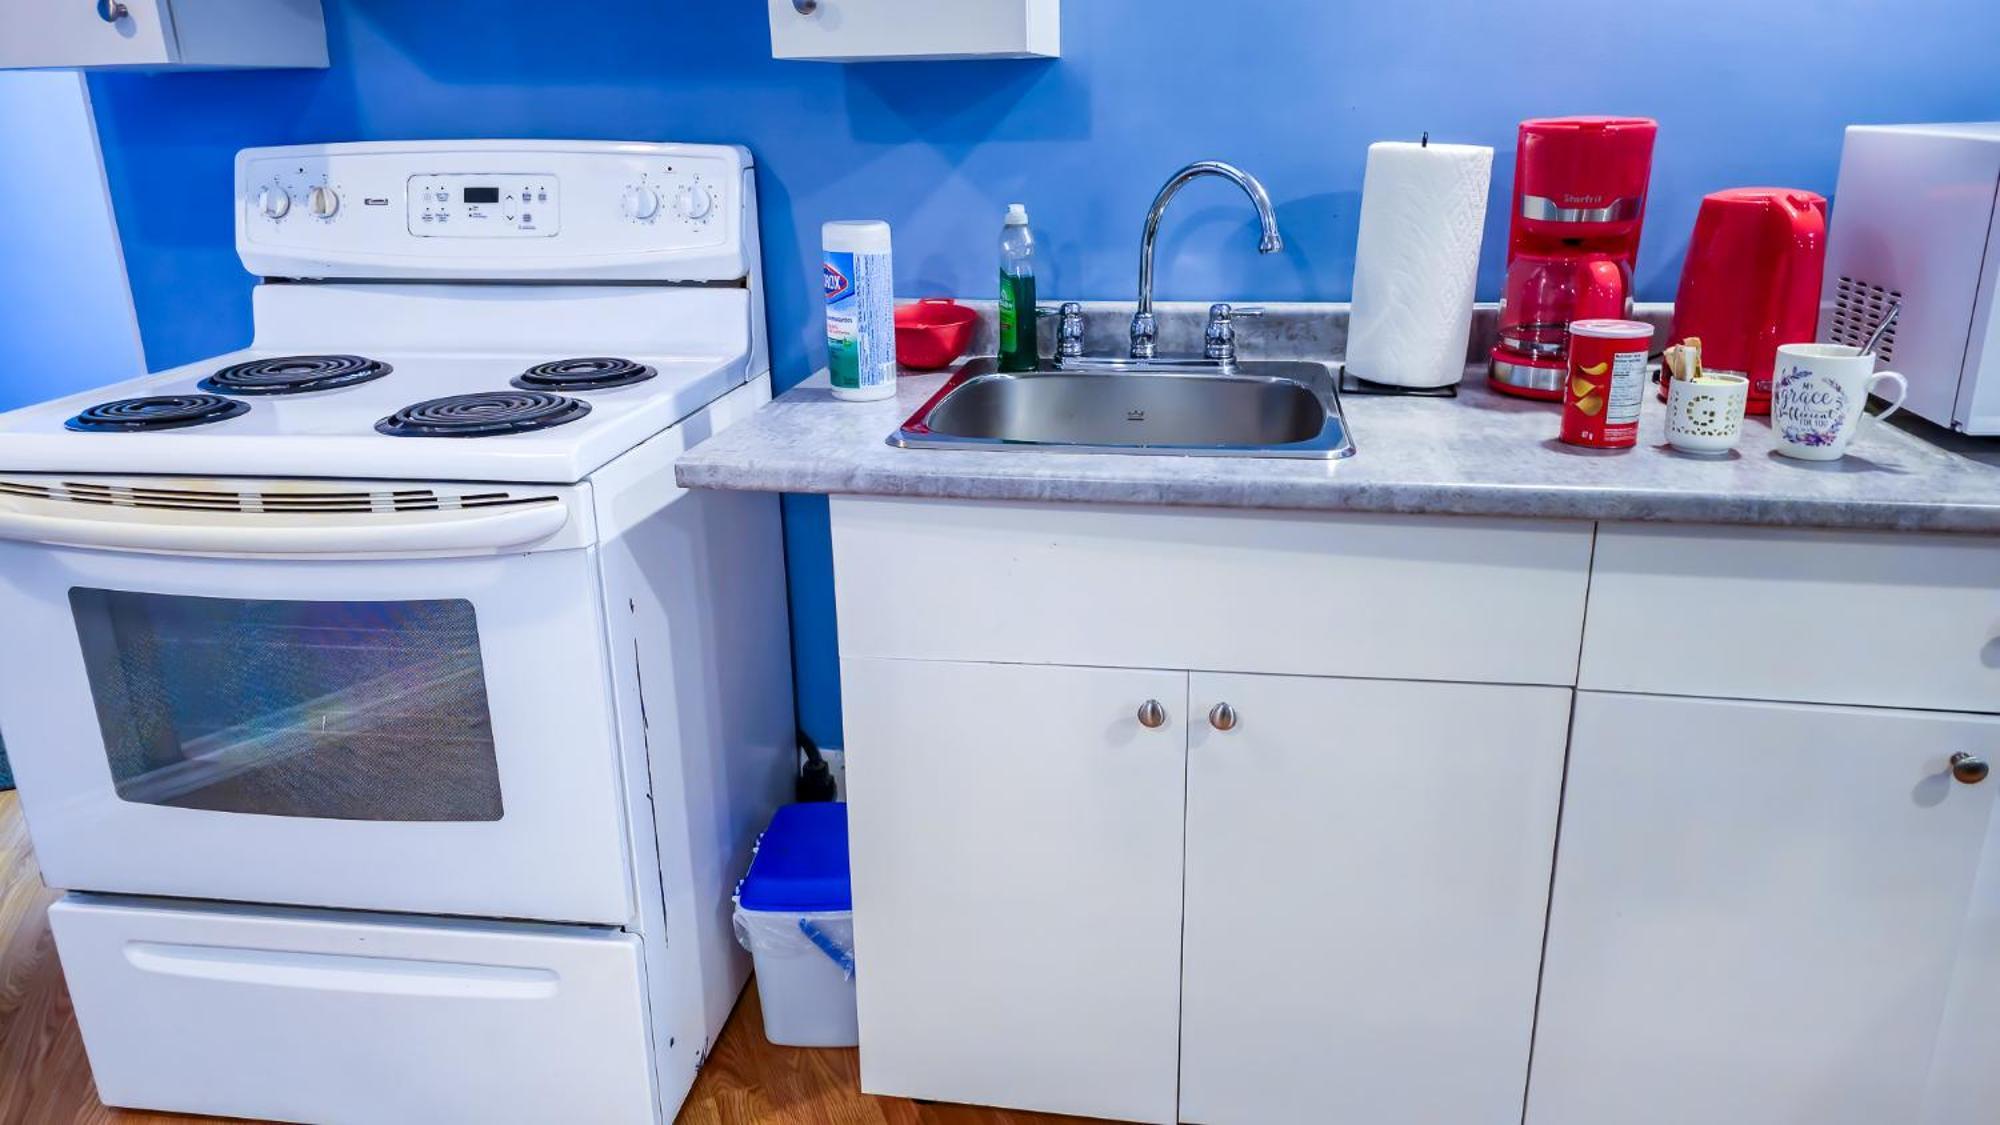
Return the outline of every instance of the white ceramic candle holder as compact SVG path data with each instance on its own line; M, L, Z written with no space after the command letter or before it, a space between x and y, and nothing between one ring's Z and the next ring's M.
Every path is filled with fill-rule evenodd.
M1691 454L1718 455L1734 449L1739 442L1747 404L1749 380L1741 375L1708 373L1695 380L1669 379L1666 438L1675 449Z

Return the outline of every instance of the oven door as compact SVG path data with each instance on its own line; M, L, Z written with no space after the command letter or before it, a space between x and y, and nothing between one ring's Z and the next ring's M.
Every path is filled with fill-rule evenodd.
M57 888L260 902L622 924L630 917L623 806L595 559L582 487L484 507L449 497L431 507L288 505L301 486L181 488L181 493L254 497L204 509L105 499L70 481L41 497L0 494L0 717L44 875Z

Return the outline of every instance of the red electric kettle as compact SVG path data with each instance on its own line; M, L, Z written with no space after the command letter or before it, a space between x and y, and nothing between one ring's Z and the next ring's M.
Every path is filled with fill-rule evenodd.
M1782 344L1815 340L1826 248L1826 200L1810 191L1776 188L1739 188L1710 193L1702 201L1680 280L1669 343L1678 343L1691 335L1702 339L1702 369L1743 375L1750 380L1748 413L1768 414L1776 348Z

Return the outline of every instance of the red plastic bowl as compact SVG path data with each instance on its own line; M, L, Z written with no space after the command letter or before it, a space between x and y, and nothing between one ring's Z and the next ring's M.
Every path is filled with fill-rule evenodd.
M944 298L925 298L915 303L896 307L894 315L897 358L902 366L917 370L938 370L949 366L961 356L971 344L978 320L978 311Z

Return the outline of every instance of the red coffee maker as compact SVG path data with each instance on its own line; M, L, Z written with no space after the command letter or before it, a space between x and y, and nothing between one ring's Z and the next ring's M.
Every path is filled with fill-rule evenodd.
M1499 343L1493 350L1490 380L1496 390L1523 397L1560 401L1567 367L1567 327L1572 320L1627 317L1657 124L1646 118L1586 116L1526 120L1519 127L1507 269L1500 310Z
M1812 342L1816 337L1826 246L1826 199L1810 191L1776 188L1738 188L1711 193L1702 200L1680 281L1669 343L1697 335L1702 341L1701 368L1745 376L1750 381L1747 412L1768 415L1776 347L1788 343Z

